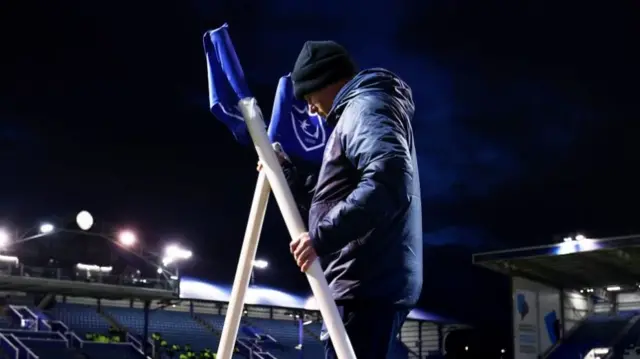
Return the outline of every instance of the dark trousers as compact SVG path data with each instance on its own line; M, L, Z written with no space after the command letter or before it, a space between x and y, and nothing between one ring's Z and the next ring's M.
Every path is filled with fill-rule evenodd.
M355 352L357 359L386 359L392 343L396 338L409 312L408 309L386 304L344 302L337 303L342 315L343 321L347 333ZM338 359L330 339L325 342L325 359Z

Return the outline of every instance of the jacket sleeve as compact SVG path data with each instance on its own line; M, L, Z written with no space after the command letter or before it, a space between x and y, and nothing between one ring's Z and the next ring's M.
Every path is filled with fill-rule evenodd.
M356 188L342 201L337 204L319 221L317 226L310 231L310 237L317 254L321 256L338 251L352 241L358 240L377 228L383 229L391 225L399 211L409 205L410 201L409 189L412 182L413 168L407 130L401 121L393 117L392 113L381 106L372 105L361 108L345 109L343 116L352 116L344 125L341 141L347 158L360 174L360 180Z
M308 223L309 211L317 178L317 171L310 167L298 164L298 166L291 162L286 162L282 165L284 174L296 202L296 204L305 224Z

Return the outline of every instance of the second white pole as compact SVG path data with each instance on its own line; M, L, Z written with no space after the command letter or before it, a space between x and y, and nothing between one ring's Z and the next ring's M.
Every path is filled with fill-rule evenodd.
M226 314L223 328L217 354L217 359L231 359L233 354L245 302L246 293L250 280L263 223L269 198L271 188L267 179L266 173L262 170L259 174L250 211L249 218L246 230L230 298Z

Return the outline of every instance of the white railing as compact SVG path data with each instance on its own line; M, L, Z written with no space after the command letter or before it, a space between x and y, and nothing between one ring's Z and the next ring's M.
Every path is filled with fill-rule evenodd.
M14 350L14 359L19 359L19 349L7 338L2 334L0 332L0 339L4 342Z
M24 322L24 317L18 310L15 306L11 305L9 307L12 312L20 319L22 325L22 322Z
M134 336L128 332L127 331L126 340L126 341L135 349L140 353L144 355L144 354L141 341L139 340ZM150 349L151 347L151 353L155 353L155 343L149 338L147 338L147 344L148 342ZM147 358L151 358L148 355Z
M139 347L141 347L141 343L136 337L132 335L128 332L127 331L126 340L127 341L128 341L135 344Z
M63 341L64 339L67 348L71 347L70 342L62 333L58 332L56 332L58 336L60 336Z
M71 331L68 329L70 329L64 322L57 320L53 320L55 321L51 321L51 323L57 324L64 328L65 333Z
M79 348L82 348L84 343L84 339L83 341L75 332L67 332L66 334L70 337L72 345L74 338L79 344Z
M248 350L251 358L254 359L254 355L255 357L255 359L265 359L264 357L257 353L248 345L242 341L238 340L237 339L236 343L242 346L247 350Z
M35 314L29 307L25 306L21 307L26 310L32 317L35 321L36 320L38 319L38 315Z
M17 345L18 344L22 349L24 349L27 354L26 359L39 359L39 357L18 338L13 334L9 335Z
M28 307L19 305L9 305L10 309L14 312L13 313L17 315L20 320L20 326L23 327L25 323L29 323L34 326L35 326L35 328L31 328L31 327L28 329L34 329L37 331L39 327L38 320L37 316L31 311ZM19 311L23 309L33 317L31 318L25 318L25 316ZM31 320L32 321L27 321L27 320Z
M274 337L269 334L266 334L266 337L270 339L270 340L274 342L278 342Z
M42 321L41 319L41 323L46 327L46 331L52 331L52 327L51 326L48 322L48 321L43 319Z

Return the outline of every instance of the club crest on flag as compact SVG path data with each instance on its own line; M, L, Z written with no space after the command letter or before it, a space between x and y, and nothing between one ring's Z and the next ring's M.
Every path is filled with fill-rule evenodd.
M271 141L280 143L287 154L318 165L322 162L322 157L327 140L332 130L320 116L309 113L307 103L295 98L293 92L293 85L289 75L281 77L278 84L268 134Z
M326 143L326 135L322 120L319 116L310 114L306 105L300 106L292 105L291 117L292 125L295 135L301 147L308 152L322 148Z

